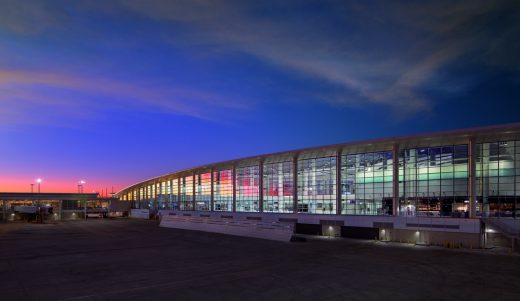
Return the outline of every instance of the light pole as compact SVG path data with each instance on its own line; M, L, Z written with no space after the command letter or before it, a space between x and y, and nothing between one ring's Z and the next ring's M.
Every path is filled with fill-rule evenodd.
M43 179L40 178L36 179L36 181L38 185L38 193L40 193L40 186L42 182L42 180Z
M30 184L31 188L31 193L35 192L34 191L34 184L32 183Z
M86 182L84 180L80 180L78 183L78 193L83 193L83 186Z
M38 185L38 191L37 206L38 214L40 217L41 222L43 223L43 217L41 216L40 199L41 198L40 193L40 188L42 181L42 179L41 178L37 178L36 181Z
M84 180L80 180L78 183L78 193L83 193L83 186L86 182ZM87 200L88 199L84 198L84 218L86 221L87 217Z

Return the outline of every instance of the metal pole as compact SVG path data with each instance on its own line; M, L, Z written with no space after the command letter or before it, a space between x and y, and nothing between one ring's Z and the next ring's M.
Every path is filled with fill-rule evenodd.
M233 205L232 212L236 212L236 167L234 163L233 166L232 171L232 175L233 197Z
M264 163L263 165L264 158L261 158L259 161L259 212L263 212L264 211L264 207L263 198L264 200L263 193L263 169Z
M211 172L210 178L211 184L210 189L210 211L214 211L214 167L212 167L210 172Z
M197 210L196 205L196 190L198 177L197 177L195 172L193 172L192 179L193 184L192 189L192 210Z
M342 215L342 202L341 204L342 199L342 195L341 176L341 162L342 150L338 149L336 153L336 179L335 177L336 185L336 214L340 215L341 213Z
M177 180L177 195L176 206L176 210L180 210L181 194L181 182L183 178L181 177L180 176Z
M293 213L298 213L298 184L297 173L298 175L297 166L297 160L298 154L294 154L294 156L292 160L293 174Z
M476 176L475 178L476 172L476 155L475 138L471 137L469 140L468 150L469 164L469 218L476 218Z
M43 224L43 219L41 215L40 204L40 197L41 199L40 190L40 181L38 181L38 196L37 205L38 215L40 218L40 220Z
M399 211L397 210L399 210L398 205L399 207L399 146L400 145L396 144L392 146L392 164L393 162L392 169L392 173L393 177L392 178L393 190L392 213L393 216L397 216ZM403 169L404 171L404 166Z

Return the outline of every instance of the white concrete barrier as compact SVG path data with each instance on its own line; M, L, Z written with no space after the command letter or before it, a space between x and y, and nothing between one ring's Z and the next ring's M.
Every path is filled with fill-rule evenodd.
M178 216L176 215L163 215L159 226L164 227L191 230L218 233L239 236L252 237L280 241L289 241L293 233L293 225L281 223L270 223L258 221L208 218L204 217Z
M131 209L130 212L130 217L133 218L149 219L150 217L150 210L148 209Z

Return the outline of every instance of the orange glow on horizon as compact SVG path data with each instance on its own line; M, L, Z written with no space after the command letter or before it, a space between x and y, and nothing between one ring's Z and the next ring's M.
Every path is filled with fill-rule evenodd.
M40 188L40 192L65 192L78 193L78 186L81 180L73 181L41 176L41 177L35 177L33 180L24 178L12 177L0 177L0 192L31 192L31 184L33 184L33 192L38 192L38 186L37 179L41 178ZM95 192L100 193L103 191L103 195L109 195L113 188L113 192L116 192L126 185L125 184L119 183L110 185L94 181L90 181L84 180L83 189L83 193L91 193Z

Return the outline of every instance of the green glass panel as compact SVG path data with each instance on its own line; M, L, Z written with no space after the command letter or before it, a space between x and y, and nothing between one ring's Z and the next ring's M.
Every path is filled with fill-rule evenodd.
M373 180L374 182L378 182L379 183L384 181L384 177L380 176L378 177L374 177Z
M441 168L441 172L452 172L453 170L453 166L451 165L449 166L442 166Z
M373 174L374 177L381 176L383 176L384 172L382 170L380 171L375 171Z
M506 168L508 169L500 169L499 172L499 176L514 176L515 174L515 173L514 169L510 168Z
M465 164L457 164L459 165L455 165L454 171L457 172L466 171L468 170L468 166Z
M455 172L455 178L466 178L468 177L468 173L466 172Z
M429 168L418 168L417 171L418 174L427 174L429 172L428 169Z
M494 170L498 169L498 162L490 162L488 165L490 166L488 167L490 170Z
M442 173L442 179L452 179L454 174L452 173L454 172L448 172L446 173Z
M429 175L429 179L432 180L436 180L440 179L440 174L438 173L430 173Z
M440 167L430 167L428 172L431 174L434 173L440 173Z

